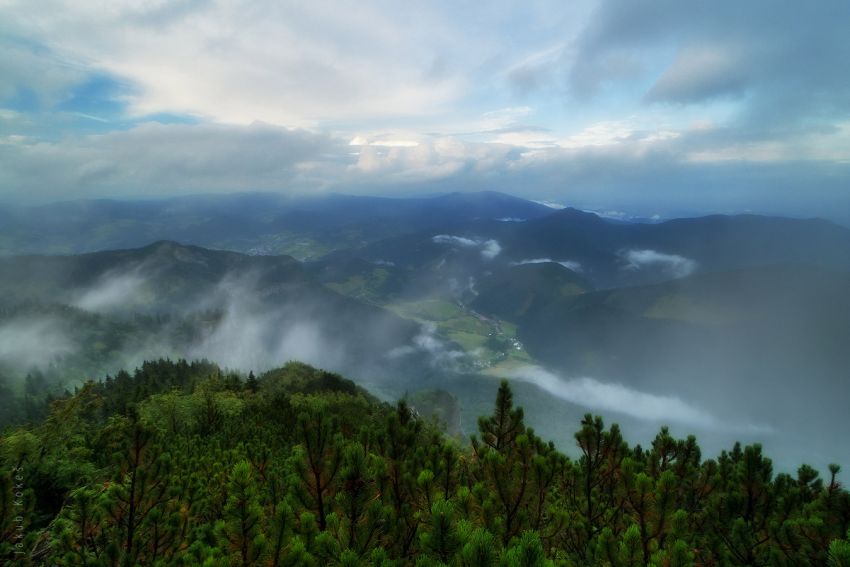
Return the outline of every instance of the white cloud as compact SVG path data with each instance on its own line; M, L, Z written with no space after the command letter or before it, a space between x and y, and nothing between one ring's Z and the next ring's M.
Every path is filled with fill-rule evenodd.
M552 209L557 210L562 210L566 208L566 206L562 204L550 201L544 200L534 200L533 202L537 203Z
M437 337L437 327L435 323L427 322L422 324L420 331L413 339L413 345L397 347L386 354L389 359L395 359L421 352L427 354L429 363L437 368L453 371L459 370L461 363L469 358L468 354L460 350L453 349L445 342Z
M389 10L379 5L349 1L293 5L266 0L251 2L185 2L171 5L122 1L105 3L58 0L42 6L27 6L27 18L12 18L14 33L39 40L60 50L64 58L84 62L88 68L120 77L136 86L126 98L132 114L183 113L229 123L248 124L256 120L294 127L313 126L325 121L426 114L459 96L467 79L461 74L443 73L439 78L427 73L435 58L461 41L457 27L444 14L426 4L419 5L413 19L407 10ZM23 57L15 56L14 61L25 64Z
M290 192L321 189L330 178L340 177L350 159L343 150L345 146L323 135L256 123L245 127L207 124L193 125L147 123L125 131L69 138L53 142L24 142L0 147L0 184L7 194L38 198L73 194L80 196L173 194L178 193L226 191L245 189L266 190L285 189ZM322 163L321 176L317 171L318 162Z
M579 261L567 260L555 260L548 258L535 258L533 259L525 259L517 262L513 262L512 265L536 264L543 263L556 263L561 265L566 268L576 272L582 272L582 267Z
M74 352L75 346L68 331L58 319L46 317L11 319L0 326L0 362L7 364L17 369L24 371L34 368L44 369L58 358Z
M433 242L440 244L450 244L468 248L480 246L480 241L463 237L448 235L444 235L435 235L432 239Z
M21 145L27 143L28 139L26 136L18 135L9 135L4 137L0 138L0 144L9 145Z
M625 220L629 216L626 212L622 211L612 210L607 210L603 211L587 211L592 212L597 215L604 218L608 218L618 220Z
M628 123L620 121L605 121L590 125L579 132L559 142L559 145L564 148L579 148L591 146L601 146L619 144L629 139L632 135L634 131L633 127Z
M481 130L496 130L515 125L519 120L527 117L532 113L532 109L526 105L519 107L509 107L487 112L482 115L481 122L479 126Z
M394 139L388 139L385 137L376 140L372 140L366 137L358 135L353 138L349 143L350 146L366 146L389 147L415 147L421 143L416 140Z
M222 310L222 318L189 348L188 356L192 358L206 358L226 367L242 369L266 369L278 366L289 360L298 360L323 368L339 368L345 358L345 348L343 342L330 340L308 304L296 304L283 300L271 308L261 300L262 295L257 288L257 273L241 274L228 274L217 286L214 292L202 298L194 308L199 311L210 310Z
M491 239L487 240L466 238L457 236L441 234L431 238L433 242L439 244L446 244L457 247L464 248L475 248L480 249L481 256L490 261L501 253L501 247L498 241Z
M107 311L129 307L138 299L138 295L146 280L141 274L141 270L132 270L125 273L107 274L96 284L82 293L73 303L76 307L91 311Z
M653 250L645 249L643 250L628 250L623 252L622 256L626 262L625 269L634 270L638 270L650 267L656 267L663 270L672 276L677 278L687 276L695 271L697 264L694 260L677 255L664 253Z
M357 162L349 167L348 173L352 179L369 179L378 178L378 182L383 184L431 181L450 178L465 174L477 174L484 175L501 168L512 159L511 154L512 150L509 146L481 143L470 143L454 137L424 137L414 146L406 144L382 145L371 144L359 146Z
M423 137L417 147L349 146L350 139L258 123L247 126L204 124L193 125L148 123L130 129L97 135L69 136L52 142L24 136L0 137L0 199L34 202L84 197L150 196L254 190L298 194L330 191L378 195L398 195L436 192L495 190L528 197L544 197L536 201L552 208L563 208L561 198L577 205L592 204L594 209L628 207L635 212L664 203L666 217L671 211L725 205L721 212L750 209L771 213L835 217L837 211L848 211L850 195L845 189L846 164L810 160L783 166L783 162L762 162L761 169L743 169L734 161L695 161L681 158L711 149L713 132L700 131L657 145L640 142L571 149L552 148L521 151L506 145L464 141L457 138ZM844 127L818 143L811 137L798 142L812 147L799 155L812 158L820 153L850 158L850 128ZM809 199L798 187L817 184L819 199ZM774 210L766 210L766 202L775 204Z
M496 240L488 240L483 243L481 254L483 258L492 259L498 256L501 251L501 247Z
M552 148L558 146L558 141L556 137L551 134L546 132L542 132L538 129L519 129L500 133L487 141L490 143L507 145L533 149L539 149Z
M587 377L566 380L542 368L529 365L507 372L509 378L534 384L549 393L563 400L600 411L612 411L646 421L664 423L676 423L703 429L766 433L772 431L767 427L733 423L722 421L704 409L686 402L674 396L650 394L620 384L603 382Z

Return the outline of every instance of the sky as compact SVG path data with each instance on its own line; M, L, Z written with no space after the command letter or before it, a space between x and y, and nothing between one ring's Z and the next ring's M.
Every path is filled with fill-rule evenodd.
M336 192L377 195L408 195L458 191L498 190L524 197L645 214L676 212L762 212L850 220L850 4L845 0L794 1L772 0L684 2L680 0L466 1L338 1L284 2L277 0L0 0L0 201L29 203L93 197L143 198L196 193L271 191L294 194Z

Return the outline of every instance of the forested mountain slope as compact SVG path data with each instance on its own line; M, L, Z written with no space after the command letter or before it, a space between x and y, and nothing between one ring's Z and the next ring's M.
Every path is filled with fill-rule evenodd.
M6 431L0 439L0 534L0 555L5 564L36 565L399 565L527 566L570 565L628 566L761 565L847 565L849 541L842 540L850 523L850 495L839 483L837 465L824 478L804 464L794 476L773 473L771 462L757 446L739 447L705 461L694 438L674 439L663 429L647 448L627 446L618 429L588 415L576 425L577 460L568 459L528 428L506 382L500 387L492 415L481 418L471 444L453 442L406 403L382 404L342 377L295 363L254 378L224 372L212 364L157 361L82 388L72 397L54 401L46 420L31 427Z
M254 256L206 249L164 241L138 249L109 251L71 256L29 256L0 258L0 381L19 382L27 372L47 374L44 383L63 386L80 378L100 376L151 357L180 357L211 358L229 367L250 370L266 369L296 358L331 368L346 368L354 375L367 371L371 377L383 369L395 373L394 362L385 358L390 350L410 345L420 326L392 313L336 293L311 278L293 258L284 256ZM408 360L416 363L416 352Z

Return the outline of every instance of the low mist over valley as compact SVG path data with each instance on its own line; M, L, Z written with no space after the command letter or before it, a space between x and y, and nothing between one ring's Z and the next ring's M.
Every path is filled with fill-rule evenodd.
M29 254L1 257L0 361L7 386L19 390L34 372L50 396L155 358L206 359L236 371L259 373L294 359L350 376L387 401L426 390L445 390L457 398L464 432L471 430L502 376L512 379L531 424L570 454L574 422L587 410L622 424L633 441L646 443L663 424L679 435L696 434L710 454L729 447L735 440L763 443L781 466L850 461L843 439L850 433L846 414L848 354L843 340L850 334L850 230L830 222L747 215L685 218L659 222L625 222L569 208L557 209L494 192L415 199L379 199L338 196L299 200L256 195L180 199L180 207L206 216L190 220L170 211L170 202L75 202L30 210L6 242L26 241ZM23 236L63 209L69 210L39 240ZM98 222L107 209L116 225L135 224L111 239ZM142 242L148 232L182 237L182 241ZM67 253L55 255L60 241Z

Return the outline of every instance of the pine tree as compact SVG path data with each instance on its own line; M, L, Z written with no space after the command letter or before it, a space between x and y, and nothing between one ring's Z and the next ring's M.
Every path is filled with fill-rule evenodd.
M382 429L373 441L383 455L384 473L379 480L379 490L384 501L392 511L392 517L389 523L389 538L392 542L393 550L401 557L408 557L415 542L421 519L418 512L428 507L418 498L419 490L417 483L420 470L416 459L418 444L421 440L422 423L416 419L411 409L403 399L397 403L394 411L386 417Z
M850 567L850 531L848 531L844 540L837 539L831 542L829 546L828 559L828 563L829 567Z
M513 445L517 437L525 432L523 408L513 408L513 394L507 380L502 380L498 389L494 414L488 417L480 417L478 424L481 442L498 452Z
M460 535L458 531L454 507L451 502L440 499L432 504L425 526L419 537L422 551L425 555L443 564L449 564L460 548Z
M221 531L231 555L240 566L247 567L257 564L265 552L267 543L262 531L264 527L264 517L257 493L257 488L250 463L242 459L233 467L228 484L228 498L223 513L224 524Z
M20 401L14 393L10 385L11 381L0 368L0 430L9 425L18 423L23 417L20 412Z
M339 478L341 486L335 497L337 506L340 528L337 533L337 539L341 548L350 550L357 558L364 557L378 544L387 524L387 514L376 491L376 484L365 449L359 442L349 442L343 450L343 462Z
M533 531L528 531L523 533L516 543L509 548L503 555L501 562L502 567L549 567L553 565L552 561L546 558L544 549L538 534Z
M493 534L482 528L475 528L468 531L464 538L464 541L460 554L460 562L463 567L491 567L496 564L498 550Z
M277 567L281 564L281 560L286 547L291 542L294 519L292 508L288 502L283 501L276 504L274 512L270 521L269 532L269 544L272 567Z
M98 557L102 555L106 545L103 531L104 511L99 501L101 493L94 489L84 487L76 490L71 494L69 505L63 509L54 528L54 536L57 541L55 546L58 553L57 563L61 565L87 565L95 563Z
M562 489L568 500L571 513L562 537L562 545L585 563L589 562L596 545L593 541L605 527L620 529L623 506L623 495L618 486L621 469L627 449L616 423L606 432L602 419L586 414L581 423L581 428L575 435L581 456L564 477L565 485Z
M151 534L145 521L151 513L168 500L168 478L170 466L170 455L164 452L158 453L153 446L153 432L145 427L135 418L131 419L124 418L113 421L108 427L119 439L119 447L116 455L119 463L118 474L105 493L103 502L110 521L118 529L112 542L122 565L133 565L148 558Z
M26 375L24 383L24 409L25 419L31 423L36 423L44 419L47 413L48 408L45 400L50 392L47 381L43 373L38 370L34 370Z
M544 444L535 436L533 431L525 427L522 408L513 408L512 393L507 381L502 381L497 396L494 415L479 420L480 440L472 438L473 453L477 464L477 480L491 490L478 490L482 497L482 509L495 511L485 518L485 523L491 531L501 536L504 545L532 524L539 525L544 514L549 487L553 484L559 463L559 459L549 459L551 447Z
M338 425L334 416L328 414L326 407L316 398L306 399L304 406L298 416L294 435L299 444L293 452L291 460L294 475L292 483L296 496L303 506L317 514L319 531L324 531L327 526L327 515L336 490L335 482L342 463L342 443L338 433Z
M250 391L254 393L258 391L259 387L259 383L254 374L251 370L246 381L246 388Z
M772 462L763 456L761 446L757 444L742 449L737 443L731 453L721 455L719 472L722 491L715 495L709 506L712 517L712 531L715 536L714 545L718 555L743 565L755 565L769 563L776 526L771 525L771 519L777 499L772 482Z

